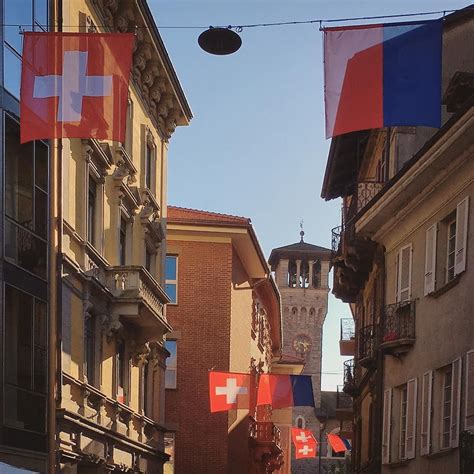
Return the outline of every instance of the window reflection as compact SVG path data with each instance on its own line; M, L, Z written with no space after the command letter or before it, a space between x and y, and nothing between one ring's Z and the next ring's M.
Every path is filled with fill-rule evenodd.
M17 98L19 98L20 94L21 70L21 61L19 56L11 50L8 46L4 46L4 86L11 94Z

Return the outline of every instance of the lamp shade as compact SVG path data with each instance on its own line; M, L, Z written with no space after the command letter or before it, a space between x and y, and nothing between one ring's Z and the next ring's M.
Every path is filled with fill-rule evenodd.
M198 43L203 50L211 54L218 55L228 55L236 52L241 47L242 41L239 35L235 32L228 28L216 28L210 27L209 29L201 33L198 39Z

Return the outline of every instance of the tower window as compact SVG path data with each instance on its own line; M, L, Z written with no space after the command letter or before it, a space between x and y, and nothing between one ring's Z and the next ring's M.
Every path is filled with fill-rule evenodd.
M315 261L313 265L313 276L312 283L314 288L318 288L321 287L321 262L319 261Z
M288 267L288 286L292 288L296 287L297 279L297 266L295 261L290 259Z

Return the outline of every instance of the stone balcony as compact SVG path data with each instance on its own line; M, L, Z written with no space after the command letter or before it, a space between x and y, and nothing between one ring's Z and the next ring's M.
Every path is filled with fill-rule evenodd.
M340 421L352 421L353 417L353 405L352 398L348 394L344 392L344 387L339 385L337 386L336 405L336 419Z
M385 353L398 356L409 351L416 341L415 330L415 301L406 301L404 302L387 305L384 310L380 347Z
M165 332L169 332L171 328L167 322L163 306L170 301L164 290L145 268L141 266L108 266L99 276L99 281L109 290L113 297L112 308L113 316L118 316L125 322L129 322L145 331L148 340L161 340Z
M253 454L253 459L261 468L261 472L272 472L280 468L283 463L283 451L281 445L281 430L272 422L264 421L260 421L250 418L249 429L249 444Z

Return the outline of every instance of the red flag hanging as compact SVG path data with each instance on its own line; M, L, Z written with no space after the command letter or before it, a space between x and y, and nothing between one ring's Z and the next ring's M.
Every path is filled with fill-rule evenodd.
M249 402L251 376L249 374L209 371L209 378L210 402L210 412L226 411L239 408L249 408Z
M335 434L327 434L327 439L333 451L337 453L342 452L344 452L349 449L341 438L341 437Z
M307 458L312 458L316 457L317 446L315 441L311 443L304 443L295 445L295 457L296 459Z
M295 445L311 443L312 442L316 444L317 444L316 440L313 434L310 430L307 430L299 428L292 427L291 429L292 433L292 440Z
M59 138L91 138L124 141L125 134L128 88L134 38L133 34L38 33L30 32L24 34L21 90L20 99L21 143L36 139Z

